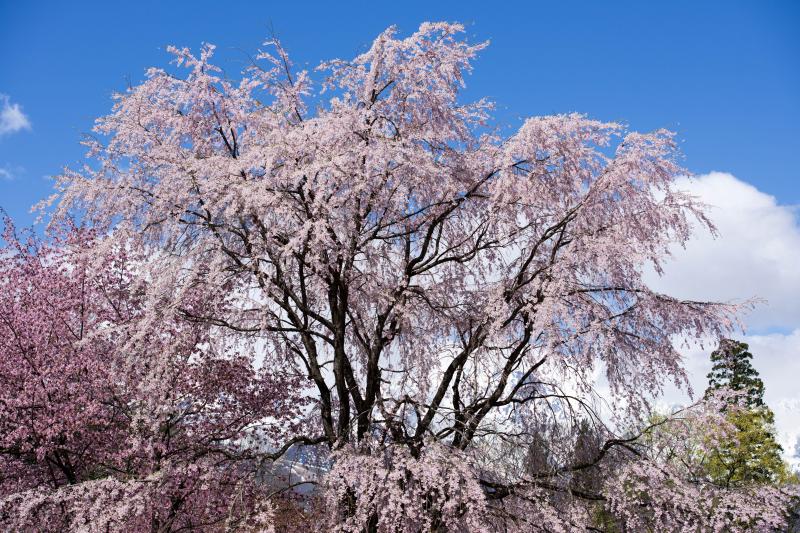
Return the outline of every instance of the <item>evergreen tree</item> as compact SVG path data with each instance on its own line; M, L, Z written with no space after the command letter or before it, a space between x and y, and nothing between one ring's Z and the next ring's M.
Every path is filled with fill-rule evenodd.
M785 480L788 473L784 462L781 457L782 449L775 439L774 430L774 414L763 401L764 385L751 362L753 357L747 344L729 339L723 339L711 356L713 364L712 371L708 374L709 386L706 393L725 387L740 394L735 401L744 409L730 411L728 418L735 428L735 435L720 444L708 460L706 470L713 482L726 486L740 486L758 483L772 483Z
M582 419L576 429L576 437L573 452L573 462L577 465L592 463L599 454L604 441L599 431L586 419ZM573 484L578 488L592 492L598 492L601 490L603 481L599 467L594 466L575 471L573 474Z
M573 466L589 464L595 461L605 441L604 437L600 430L587 419L582 419L575 429L576 435L572 456L573 460ZM577 470L572 473L571 488L587 493L598 494L602 492L604 481L604 474L599 465L595 465ZM587 502L589 513L592 518L592 530L602 531L606 533L616 533L622 531L621 522L602 502ZM617 455L613 449L609 454L605 464L613 468L618 467Z
M757 372L751 363L753 356L749 351L749 346L745 343L729 339L722 339L717 350L711 353L711 360L713 364L712 371L708 374L709 384L708 392L714 390L725 387L743 394L743 406L751 409L763 406L764 385Z
M553 459L544 428L536 433L528 447L525 462L525 469L528 474L535 476L545 474L554 470Z

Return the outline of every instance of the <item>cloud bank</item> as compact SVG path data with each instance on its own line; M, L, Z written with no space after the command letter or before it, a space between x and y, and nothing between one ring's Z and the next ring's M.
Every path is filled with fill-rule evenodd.
M720 235L715 239L707 232L699 232L684 250L679 248L673 250L674 260L666 264L666 276L660 278L652 274L648 281L654 289L682 298L729 301L757 297L767 300L746 317L748 328L756 330L793 329L800 326L800 228L795 208L778 204L775 198L727 173L713 172L693 179L684 179L679 182L679 187L692 193L709 206L708 212Z
M682 179L678 187L688 191L710 206L708 211L720 234L715 240L708 232L699 232L685 247L673 250L673 259L665 264L665 275L661 278L651 272L647 282L655 289L677 297L689 299L727 301L758 297L766 299L766 303L757 306L744 320L748 330L756 333L736 337L750 345L754 364L765 384L765 400L775 413L779 440L788 459L795 454L795 443L800 443L800 357L800 223L796 207L779 205L775 198L727 173L714 172L692 179ZM684 351L686 367L696 395L702 393L707 385L706 375L711 369L709 357L714 345ZM685 403L687 398L676 391L669 391L664 399L667 403ZM800 463L800 458L794 458L795 464Z

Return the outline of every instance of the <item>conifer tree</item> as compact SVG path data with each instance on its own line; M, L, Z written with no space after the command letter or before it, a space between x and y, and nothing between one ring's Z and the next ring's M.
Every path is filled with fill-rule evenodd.
M784 480L787 474L786 466L781 457L782 448L775 439L774 428L774 414L763 401L764 385L757 371L751 363L753 357L747 344L729 339L722 339L717 350L711 353L712 371L708 374L709 384L706 394L723 387L738 393L734 400L741 409L729 411L728 418L735 428L735 434L721 443L710 456L707 465L707 473L714 482L727 487L778 482Z
M743 394L742 405L748 408L763 407L763 401L764 385L757 372L751 363L753 356L749 351L749 346L745 343L729 339L722 339L717 350L711 353L711 360L713 364L712 370L707 376L709 380L708 392L724 387Z

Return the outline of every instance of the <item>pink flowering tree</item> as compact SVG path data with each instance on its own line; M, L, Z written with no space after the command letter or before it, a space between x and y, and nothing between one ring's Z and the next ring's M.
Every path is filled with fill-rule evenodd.
M105 401L112 395L108 387L113 380L109 355L114 349L113 334L90 338L103 324L129 320L131 311L120 291L126 294L123 283L111 283L113 263L109 260L98 279L90 279L82 263L71 263L60 247L43 248L33 238L19 240L7 220L3 238L8 244L0 253L0 431L0 459L4 467L0 488L3 495L23 489L45 486L56 488L94 477L97 465L111 461L125 435L126 418L119 409L129 398L120 398L116 405ZM67 247L81 244L77 239L59 244Z
M681 170L671 132L643 133L573 114L531 118L504 138L490 126L491 103L462 101L458 96L475 55L486 45L465 43L456 24L426 23L406 39L387 29L361 56L320 64L318 85L306 71L296 72L281 44L271 41L237 82L223 76L207 44L198 55L174 47L175 71L150 69L144 82L117 96L112 114L98 120L85 168L60 175L55 222L79 213L101 238L91 253L110 260L119 249L136 255L134 319L95 319L100 338L113 333L111 352L124 356L112 374L130 376L147 417L128 422L148 435L171 435L172 420L180 416L187 447L226 463L221 443L242 442L243 430L256 422L273 452L260 457L273 460L297 445L321 445L332 464L320 478L330 527L345 531L389 531L510 529L575 531L606 522L631 529L712 530L774 526L784 500L740 497L745 514L725 512L727 491L703 492L690 473L662 460L639 440L649 404L667 382L688 386L674 340L721 336L730 330L740 309L733 305L680 300L651 290L642 277L648 267L659 271L671 245L686 243L694 223L713 229L700 204L674 185ZM185 488L184 478L161 465L170 449L162 440L142 439L118 452L147 458L145 471ZM188 416L178 397L213 398ZM35 456L44 480L47 454L63 453L57 442ZM115 410L98 405L112 429L124 423ZM607 401L616 415L602 424L596 406ZM202 484L227 483L225 475L210 469ZM592 442L577 434L588 423L596 429ZM70 388L94 397L93 384ZM119 267L91 263L107 276ZM258 456L258 447L243 445L235 449Z
M47 245L30 236L19 238L7 220L4 236L7 245L0 251L0 501L0 529L8 531L126 531L135 530L174 531L189 528L226 526L260 530L271 522L270 503L256 477L259 459L253 453L266 434L279 435L267 417L282 410L288 415L300 405L286 405L293 381L282 372L270 373L257 369L248 357L230 348L226 351L207 335L207 328L162 317L157 329L149 329L144 313L145 293L137 287L135 260L123 247L112 246L104 254L87 231L73 231ZM200 302L185 303L200 308Z

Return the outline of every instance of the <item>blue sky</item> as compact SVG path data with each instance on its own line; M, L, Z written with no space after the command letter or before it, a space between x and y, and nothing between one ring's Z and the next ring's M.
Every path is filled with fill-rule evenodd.
M453 20L463 22L475 40L491 39L491 46L482 53L468 82L468 96L490 96L497 104L499 121L514 125L524 116L577 111L602 119L626 121L633 129L671 128L679 133L688 168L697 173L725 170L778 198L781 204L800 204L797 163L800 145L800 3L796 2L473 2L168 2L15 2L0 0L0 93L7 96L0 104L20 106L32 127L0 135L0 205L22 223L30 223L29 206L50 193L50 184L44 177L58 172L63 165L76 165L84 152L77 142L96 117L109 111L111 93L141 79L146 66L164 66L169 59L163 48L168 44L196 47L203 41L218 44L218 59L233 77L246 61L245 52L252 52L273 28L300 66L335 57L352 57L390 23L409 33L423 20Z

